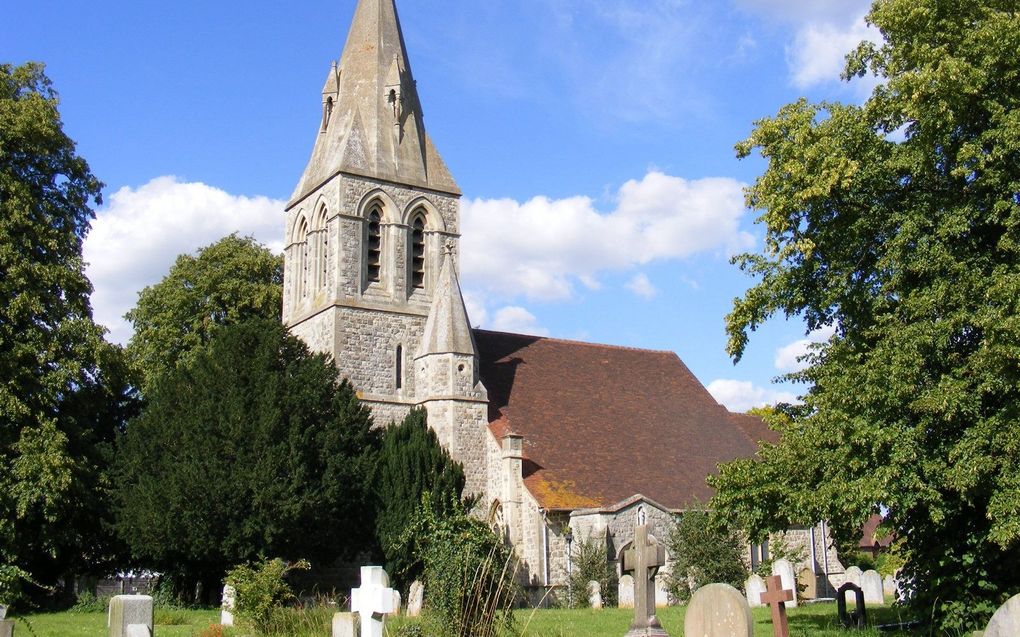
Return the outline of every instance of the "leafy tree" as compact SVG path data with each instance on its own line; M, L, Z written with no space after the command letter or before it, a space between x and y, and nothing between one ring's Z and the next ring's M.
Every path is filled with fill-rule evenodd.
M173 369L181 359L208 341L218 328L256 318L279 320L282 306L282 257L273 254L253 239L232 234L198 251L197 255L180 255L166 277L157 284L147 287L140 293L137 305L126 316L135 329L127 350L146 377L145 389L149 388L152 379Z
M398 586L403 587L421 576L423 567L421 556L414 553L411 545L403 540L405 530L413 520L422 502L423 495L428 494L428 501L434 513L441 514L449 512L454 503L459 501L465 485L465 477L462 466L454 461L427 424L427 415L424 409L415 409L398 425L391 426L384 432L375 482L375 497L378 504L376 531L379 543L387 560L387 571L392 574Z
M913 582L912 603L947 632L979 628L996 605L1020 589L1020 310L1020 17L1015 0L877 0L867 18L883 33L882 44L863 44L847 58L846 78L872 71L883 80L863 106L796 102L758 123L750 138L737 146L741 157L759 150L769 165L747 194L749 205L761 211L766 233L766 253L739 257L739 265L759 280L735 305L727 320L730 354L739 361L751 331L777 313L804 316L809 330L834 325L836 334L808 356L809 368L791 377L808 385L803 406L786 408L791 421L779 425L781 444L762 446L762 462L738 461L724 468L714 483L719 493L713 505L758 535L796 521L828 519L840 539L849 539L871 514L881 509L903 544L906 582Z
M616 571L608 561L608 549L604 537L590 535L575 539L571 552L572 571L569 578L570 596L570 606L574 608L589 608L591 604L587 586L593 581L599 582L602 601L605 607L615 607L618 602L619 581Z
M262 319L221 328L176 369L154 382L143 414L129 424L117 457L118 530L139 563L176 576L181 585L198 579L215 588L230 566L269 556L325 562L353 555L371 546L373 505L369 501L371 468L378 449L378 434L372 430L371 416L326 356L310 354L305 345L287 332L278 321Z
M51 584L68 569L88 569L107 554L101 543L101 524L106 519L104 471L108 449L121 418L129 413L132 399L118 349L103 342L103 330L93 322L89 298L92 288L83 271L81 249L94 214L90 206L101 202L101 185L62 128L57 95L40 64L31 63L17 67L0 63L0 467L0 573L8 591L18 588L14 580L30 577L41 584Z
M748 575L742 556L743 541L740 535L725 525L712 520L705 511L691 510L682 514L666 539L666 545L670 558L670 571L665 582L670 598L684 604L698 588L711 583L727 583L741 591Z

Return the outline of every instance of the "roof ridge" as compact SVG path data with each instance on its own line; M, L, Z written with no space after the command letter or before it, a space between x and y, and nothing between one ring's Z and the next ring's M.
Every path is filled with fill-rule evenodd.
M471 329L476 332L484 332L492 334L499 334L529 338L540 340L580 345L604 349L666 354L672 355L680 358L678 353L672 350L644 348L630 346L590 342L581 340L542 336L476 328Z

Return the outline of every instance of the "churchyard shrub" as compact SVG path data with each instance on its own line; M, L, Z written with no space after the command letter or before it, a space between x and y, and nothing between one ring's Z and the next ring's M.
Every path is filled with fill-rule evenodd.
M737 532L718 521L713 521L707 512L692 510L681 515L667 537L666 544L670 559L670 570L665 583L670 599L679 603L686 603L697 589L709 583L727 583L741 591L748 575L741 553L742 541Z
M101 612L105 612L109 606L110 596L97 596L90 591L86 590L78 594L75 604L68 611L76 614L83 614Z
M236 588L236 607L237 615L249 622L258 633L265 634L270 629L274 611L295 598L293 593L285 578L288 573L294 570L307 570L311 567L305 560L290 564L279 559L269 559L253 565L241 565L230 571L226 578L226 583Z
M571 608L588 608L590 604L588 589L589 582L594 581L599 582L603 606L612 607L617 606L618 577L614 568L609 564L607 547L603 538L588 536L575 540L571 551L572 569L570 580L570 589L569 600Z

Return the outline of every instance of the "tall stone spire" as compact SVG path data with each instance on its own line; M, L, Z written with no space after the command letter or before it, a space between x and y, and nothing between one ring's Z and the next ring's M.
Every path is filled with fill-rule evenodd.
M460 354L475 357L477 350L452 257L452 250L447 247L433 297L431 309L425 326L423 338L416 358L437 354Z
M423 115L405 46L394 0L359 0L339 66L331 69L324 88L322 125L310 160L292 197L293 205L326 181L341 172L460 195L460 191L425 130Z

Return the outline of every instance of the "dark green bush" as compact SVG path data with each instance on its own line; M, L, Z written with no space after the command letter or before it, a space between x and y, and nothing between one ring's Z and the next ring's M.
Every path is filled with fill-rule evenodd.
M709 514L703 511L689 511L682 514L667 538L667 549L670 556L670 572L666 579L666 587L670 598L676 602L685 603L698 588L710 583L727 583L741 591L748 575L742 556L741 549L743 542L738 533L710 519Z

